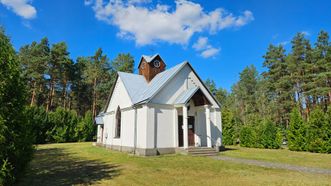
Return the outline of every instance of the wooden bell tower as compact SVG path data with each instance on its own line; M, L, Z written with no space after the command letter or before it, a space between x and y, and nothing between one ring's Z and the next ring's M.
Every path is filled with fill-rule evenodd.
M149 82L159 73L164 71L166 66L160 55L157 54L153 56L147 56L143 55L141 59L138 67L139 69L139 75L143 75L145 78L147 82Z

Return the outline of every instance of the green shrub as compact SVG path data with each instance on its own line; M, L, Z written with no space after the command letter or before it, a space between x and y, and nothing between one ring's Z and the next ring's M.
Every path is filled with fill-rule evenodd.
M306 149L307 140L306 142L307 134L306 136L307 130L306 125L302 118L300 113L299 112L297 108L293 109L290 115L290 122L289 127L287 131L287 134L288 146L290 150L298 151L302 151Z
M31 135L32 133L31 126L25 122L24 108L26 91L21 75L20 65L17 59L16 53L4 31L0 27L0 185L12 185L14 184L19 173L22 172L25 167L32 156L34 139Z
M55 143L62 142L72 142L77 141L75 137L75 129L79 120L76 112L72 110L65 110L64 108L58 107L54 112L50 112L48 117L48 121L52 127L50 131L47 132L48 138L47 136L47 141L50 142L57 142Z
M325 114L324 113L321 109L317 108L311 112L310 117L308 122L307 135L307 150L313 152L327 152L329 144L328 143L329 139L328 138L328 132L329 124Z
M256 141L257 137L255 129L252 126L248 125L247 126L243 126L240 131L240 146L247 147L256 147Z
M96 130L96 125L94 125L92 113L91 111L87 111L85 114L85 117L80 120L75 130L76 135L76 139L79 141L92 141L94 136L95 136Z
M272 149L276 149L280 148L282 141L282 137L281 130L278 128L277 128L275 124L270 121L265 121L261 126L259 129L258 136L258 141L255 143L260 147Z
M225 111L222 111L222 132L223 130L222 137L222 143L225 145L232 145L236 143L237 136L236 133L235 127L235 122L234 118L233 113L227 110L223 110Z

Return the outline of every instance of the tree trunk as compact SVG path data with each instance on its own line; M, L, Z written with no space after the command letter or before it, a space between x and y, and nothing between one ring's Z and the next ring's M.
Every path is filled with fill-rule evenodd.
M31 99L30 106L33 106L35 103L36 89L36 81L34 81L33 84L33 89Z
M66 91L67 81L64 81L62 91L62 99L63 103L62 101L63 107L65 110L66 108Z
M308 120L310 112L310 105L308 96L304 99L306 99L306 119Z
M93 96L92 111L93 117L97 116L96 115L96 86L97 80L98 79L94 78L93 89Z
M53 102L54 88L54 83L53 79L50 83L50 89L49 93L48 100L46 107L46 112L48 112L52 106Z

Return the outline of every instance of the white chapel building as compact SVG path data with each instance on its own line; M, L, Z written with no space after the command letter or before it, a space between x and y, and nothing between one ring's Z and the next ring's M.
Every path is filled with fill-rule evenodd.
M113 86L105 108L96 118L97 130L97 145L104 146L115 150L124 151L144 156L181 152L191 148L206 147L206 148L219 147L222 145L222 127L220 105L215 98L207 88L189 63L185 61L173 67L166 70L166 65L159 54L151 56L142 55L139 65L139 74L118 72L115 85Z

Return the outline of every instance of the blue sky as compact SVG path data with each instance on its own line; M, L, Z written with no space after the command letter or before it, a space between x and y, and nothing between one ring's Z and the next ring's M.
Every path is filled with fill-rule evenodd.
M10 36L16 50L23 45L39 40L44 37L48 37L51 43L65 41L68 45L71 57L75 59L79 56L91 56L100 46L111 60L119 53L131 53L135 58L136 66L142 54L150 55L158 52L165 61L168 68L188 59L203 80L209 78L215 81L217 85L229 90L238 79L239 74L247 65L254 64L261 73L262 71L263 56L269 44L283 44L286 49L290 49L290 39L298 32L305 32L307 38L315 42L318 32L323 29L331 34L331 1L285 0L234 0L190 1L180 0L175 2L170 1L133 0L124 2L71 0L14 0L0 0L0 25L5 27L6 33Z

